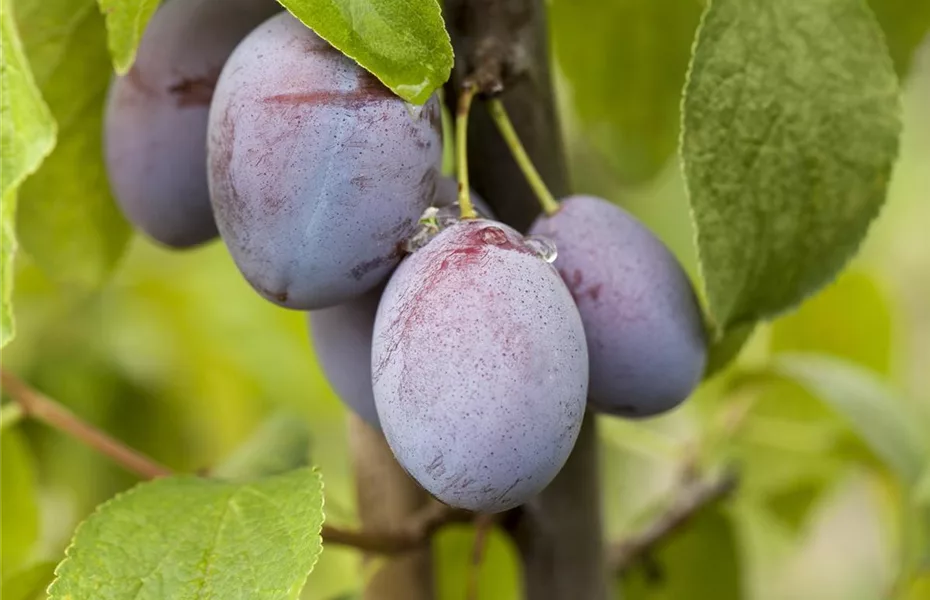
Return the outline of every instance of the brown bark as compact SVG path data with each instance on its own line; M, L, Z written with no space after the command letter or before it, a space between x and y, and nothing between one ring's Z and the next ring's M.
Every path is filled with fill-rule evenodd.
M354 457L354 472L357 489L358 509L363 529L373 534L403 532L406 524L430 502L428 496L397 463L382 434L374 430L354 414L350 414L348 423L350 448ZM364 595L365 600L431 600L434 596L431 553L431 544L427 541L419 549L386 558L367 554L365 560L379 560L383 563L367 584Z

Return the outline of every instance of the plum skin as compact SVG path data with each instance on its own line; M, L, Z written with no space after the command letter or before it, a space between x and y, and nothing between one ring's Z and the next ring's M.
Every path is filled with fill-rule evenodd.
M540 215L529 232L550 238L556 243L558 254L554 264L571 290L584 323L590 359L590 405L600 412L627 417L642 417L656 415L673 409L686 399L701 381L707 360L707 338L702 313L694 290L687 275L671 251L645 226L622 208L596 197L577 195L562 200L558 211L552 215Z
M310 338L320 366L328 382L339 398L371 427L380 431L381 428L374 402L371 377L371 362L372 340L376 312L384 287L383 285L362 296L332 307L307 312L307 322ZM458 185L455 178L441 176L433 204L438 207L447 206L456 203ZM493 219L493 213L485 202L473 191L471 197L476 209Z
M285 11L266 21L241 42L222 70L211 107L208 140L208 168L211 199L219 231L243 277L264 297L286 308L309 310L326 308L363 294L383 282L402 257L401 243L412 233L420 216L433 199L442 162L440 106L435 95L424 106L411 106Z
M372 338L376 312L384 286L380 286L364 295L336 306L308 312L307 317L309 332L319 365L331 387L342 401L376 431L381 429L374 401L371 376L371 360Z
M105 164L115 199L127 219L153 241L168 247L180 249L201 245L218 235L210 204L206 172L206 147L208 112L216 80L225 62L236 46L252 29L283 8L272 0L184 0L166 3L156 11L145 30L133 66L125 76L113 78L108 94L104 125Z
M432 495L451 506L482 512L499 512L521 504L548 485L563 466L576 441L584 413L588 378L588 360L582 322L569 292L556 271L525 244L521 235L506 225L477 218L452 225L402 262L390 279L378 307L373 338L372 363L374 397L383 432L399 463Z

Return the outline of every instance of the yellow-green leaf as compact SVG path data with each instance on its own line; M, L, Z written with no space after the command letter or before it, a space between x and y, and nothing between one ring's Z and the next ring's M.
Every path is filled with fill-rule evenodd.
M102 124L104 105L112 70L107 48L105 27L94 0L17 0L17 18L26 51L42 93L59 125L58 145L36 174L25 182L20 191L17 225L23 249L55 280L82 289L94 288L106 279L122 255L130 236L130 229L111 196L103 159Z
M296 600L322 549L320 533L323 520L322 482L316 469L306 468L248 483L236 483L186 476L178 476L144 483L106 503L80 525L50 588L50 600L163 600Z
M12 10L13 0L0 0L0 30L2 34L2 62L0 66L0 203L0 288L0 347L4 346L15 335L12 309L13 263L17 245L14 226L18 188L27 177L36 170L55 145L56 126L49 109L43 100L25 55Z
M897 395L873 373L852 363L822 355L803 353L785 353L777 356L772 365L773 373L797 383L845 418L874 454L907 484L915 485L930 462L930 439L919 419Z
M100 10L105 16L109 49L116 72L121 75L126 74L134 61L137 49L147 24L152 15L159 5L160 0L98 0Z
M451 43L443 21L438 0L279 0L291 13L320 36L373 74L399 96L415 104L423 104L435 90L448 80L453 62Z
M29 559L38 535L38 515L35 477L32 459L24 436L18 430L6 429L0 437L0 489L0 502L2 506L2 554L0 558L0 570L5 574L13 573Z
M310 464L310 447L312 436L307 420L298 413L290 411L281 411L264 422L252 436L241 445L220 465L212 472L213 476L226 479L247 480L259 477L283 473Z

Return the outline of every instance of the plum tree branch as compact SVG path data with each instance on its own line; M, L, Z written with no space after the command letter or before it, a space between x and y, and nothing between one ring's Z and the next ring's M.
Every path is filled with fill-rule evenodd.
M322 536L326 543L348 546L367 552L389 555L399 554L420 548L427 544L433 534L447 524L472 521L474 514L467 511L452 508L434 501L408 517L396 531L384 532L373 532L362 530L349 530L327 525L323 527Z
M738 486L738 477L734 471L728 471L717 477L685 484L682 490L674 497L670 506L649 523L640 531L611 545L608 550L608 564L614 573L621 574L638 562L645 559L662 543L683 529L692 518L702 510L728 497Z
M0 369L0 379L3 389L21 410L22 416L38 420L70 436L101 453L127 469L145 479L153 479L173 475L171 470L87 423L66 409L58 402L36 390L8 371ZM325 525L322 530L322 538L328 543L353 547L363 551L390 555L403 553L423 547L437 530L450 523L467 522L475 518L472 512L452 508L434 501L411 515L391 531L381 531L351 530ZM13 414L9 408L12 404L4 407L4 414Z
M14 375L4 370L0 370L0 379L4 390L22 409L25 416L33 418L65 433L106 455L128 470L148 479L168 476L172 472L166 467L136 451L82 420L58 403L32 388Z

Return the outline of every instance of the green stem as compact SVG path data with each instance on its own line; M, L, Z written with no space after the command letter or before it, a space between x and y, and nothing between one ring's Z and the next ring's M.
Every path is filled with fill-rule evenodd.
M14 402L3 406L0 410L0 431L14 425L24 417L24 413L22 407Z
M491 116L517 163L537 197L543 211L550 216L559 210L559 204L551 193L539 174L525 150L507 114L502 102L498 99L490 99L487 104Z
M473 219L477 217L476 213L471 203L467 161L467 138L468 118L472 101L478 89L474 86L466 86L462 91L458 102L456 118L456 150L459 197L459 202L462 219Z
M442 166L441 171L444 176L455 176L456 165L455 152L454 127L452 116L444 100L445 92L441 87L438 91L441 103L441 125L443 142Z

